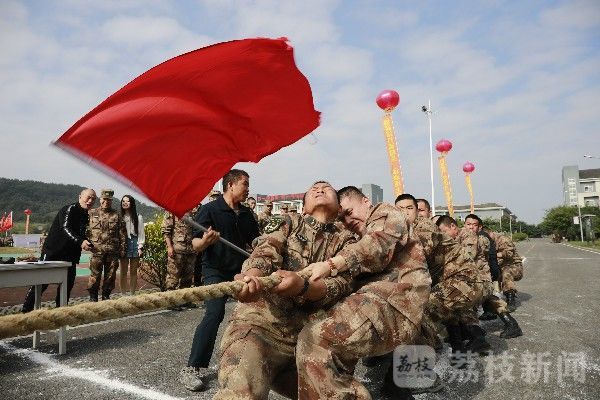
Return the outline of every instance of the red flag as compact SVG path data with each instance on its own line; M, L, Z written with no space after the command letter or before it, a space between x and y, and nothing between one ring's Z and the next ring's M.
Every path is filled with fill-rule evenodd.
M6 213L4 213L4 215L0 220L0 232L4 232L5 231L4 227L4 223L6 219Z
M111 96L82 118L54 143L86 160L100 165L106 171L145 195L159 205L180 216L198 204L209 192L217 181L238 162L257 161L295 142L315 129L319 124L319 113L314 108L310 84L295 65L292 48L282 39L247 39L222 43L199 49L164 62L141 75Z
M3 230L6 231L10 230L13 226L13 221L12 216L13 218L13 213L12 210L4 220L3 225Z

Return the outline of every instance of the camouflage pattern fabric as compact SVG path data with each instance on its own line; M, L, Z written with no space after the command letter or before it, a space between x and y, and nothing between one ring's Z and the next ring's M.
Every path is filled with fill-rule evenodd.
M264 233L264 228L267 224L270 219L273 215L269 212L270 213L263 211L258 214L258 219L259 231L261 234Z
M368 390L353 375L355 365L360 357L382 355L392 351L397 345L413 343L420 333L420 326L424 307L429 295L431 282L422 245L418 239L409 229L403 213L392 205L381 203L372 209L366 222L367 232L357 243L346 246L339 254L344 257L349 268L357 274L370 274L362 280L358 290L308 324L300 334L296 351L298 375L298 399L371 399Z
M104 279L102 283L102 293L109 294L114 290L117 271L119 264L119 257L117 254L103 253L96 253L91 256L89 267L90 269L90 275L88 279L88 285L87 290L92 294L97 294L99 290L102 277L104 274Z
M94 246L93 254L90 260L90 275L88 279L88 291L93 294L97 294L99 289L103 273L104 279L102 285L102 292L109 295L115 287L115 281L119 257L125 256L126 236L126 230L125 223L118 212L112 209L95 208L89 211L89 223L87 235L90 241Z
M126 247L126 230L125 223L118 212L112 209L95 208L89 211L89 223L87 235L90 241L94 246L94 253L105 254L114 254L118 256L124 256Z
M184 222L183 220L175 216L171 213L167 212L161 226L161 231L163 235L169 237L172 242L174 251L183 254L195 254L192 247L192 241L193 237L192 232L192 227ZM193 218L196 208L191 213L187 213L184 215Z
M492 232L492 237L496 242L499 266L501 270L502 278L501 288L503 292L516 292L517 290L515 282L521 280L523 276L523 267L522 260L517 251L514 242L506 235Z
M193 281L196 258L196 253L191 254L185 253L174 252L173 257L168 257L167 264L167 277L166 282L167 290L172 290L191 287Z
M294 351L298 335L313 313L320 308L334 303L352 291L352 279L349 273L342 273L335 277L324 279L327 288L325 298L315 303L306 303L300 298L285 298L271 293L252 303L240 303L236 306L222 340L220 350L219 379L220 389L215 399L265 399L269 388L280 391L279 379L284 371L295 371ZM337 254L345 246L356 241L350 231L340 229L339 225L331 223L324 224L307 215L287 215L270 227L268 232L259 237L252 253L242 266L243 272L256 267L266 276L277 270L299 271L311 263L325 260ZM287 391L296 392L296 381L287 379Z

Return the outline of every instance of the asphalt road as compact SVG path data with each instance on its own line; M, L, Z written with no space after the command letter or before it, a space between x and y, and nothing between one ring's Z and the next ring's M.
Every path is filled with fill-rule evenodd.
M483 324L495 353L485 358L474 357L474 368L461 376L449 367L446 356L442 356L435 367L446 383L445 389L437 394L416 395L415 399L494 399L505 400L517 397L525 399L596 399L600 397L600 337L597 324L600 319L600 254L573 248L539 239L518 244L520 254L526 258L525 277L519 284L519 307L514 314L524 332L524 336L508 340L499 339L502 322L492 321ZM77 327L68 330L68 351L66 355L57 355L56 336L52 333L42 335L42 345L38 352L30 350L31 337L0 341L0 398L12 399L211 399L216 390L216 381L212 379L208 391L200 393L187 392L177 381L179 369L185 365L194 329L203 314L203 308L181 312L163 311L135 317ZM384 398L379 390L384 367L366 368L359 364L357 371L376 399ZM231 302L227 305L229 312L235 303Z

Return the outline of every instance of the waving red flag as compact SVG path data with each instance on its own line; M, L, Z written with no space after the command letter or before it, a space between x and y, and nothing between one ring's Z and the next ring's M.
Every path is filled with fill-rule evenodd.
M0 232L4 232L5 231L4 227L4 223L6 218L6 214L5 212L2 218L0 218Z
M264 39L260 38L226 42L199 49L171 59L147 71L115 93L82 118L57 140L55 144L85 160L94 163L129 186L143 193L157 204L180 216L198 204L208 193L217 181L238 162L256 162L307 135L319 125L319 113L314 108L310 84L294 63L293 50L284 39Z
M2 228L3 228L4 231L8 231L8 230L12 229L13 225L13 212L11 211L4 219Z

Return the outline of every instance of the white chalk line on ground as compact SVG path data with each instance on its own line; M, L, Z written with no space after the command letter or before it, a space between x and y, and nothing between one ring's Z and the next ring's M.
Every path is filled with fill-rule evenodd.
M576 246L570 245L565 243L561 243L562 245L576 249L583 251L589 252L595 254L600 255L600 252L595 250L587 249Z
M49 374L61 375L66 377L75 378L90 382L95 385L105 387L112 390L116 390L128 393L142 398L154 400L178 400L183 398L170 396L170 395L150 389L142 388L126 382L113 378L106 377L94 370L83 370L63 365L53 360L51 356L46 355L30 349L21 349L4 342L0 342L0 346L10 353L12 353L22 358L27 359L46 368Z

